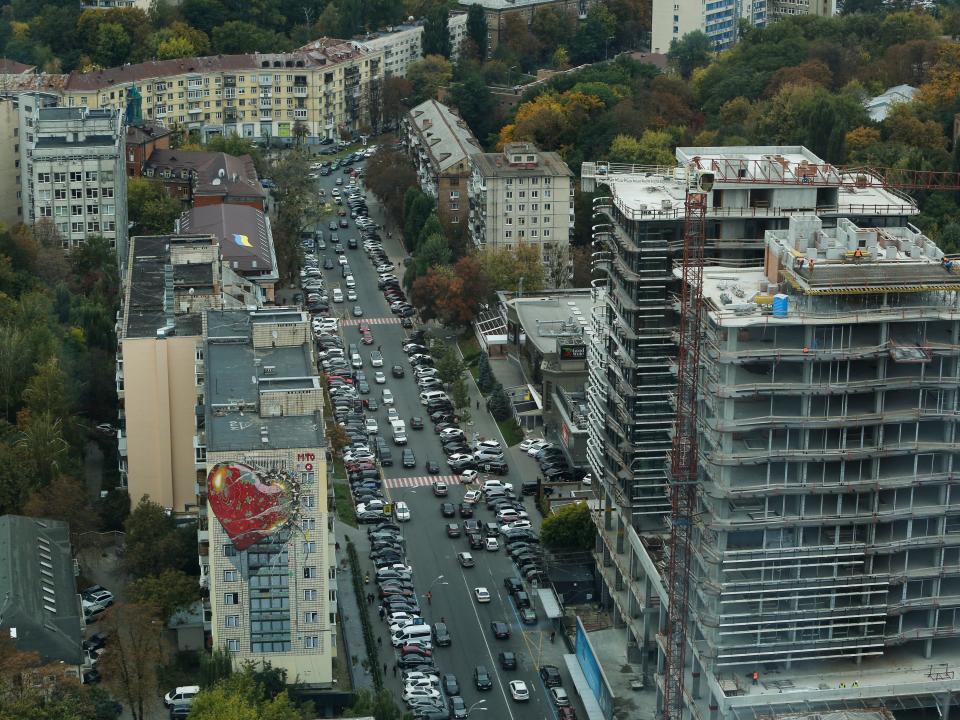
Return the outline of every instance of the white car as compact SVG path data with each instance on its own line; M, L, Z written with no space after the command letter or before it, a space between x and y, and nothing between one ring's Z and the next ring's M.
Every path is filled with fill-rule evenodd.
M382 367L384 363L383 357L381 351L371 351L370 355L371 365L374 367Z
M383 389L382 401L384 405L394 405L394 398L391 390L387 389Z
M348 260L346 256L344 255L339 255L338 257L338 261L339 265L343 266L348 264Z
M405 612L393 612L387 618L392 631L395 625L399 629L419 620L418 616Z
M395 570L400 572L404 572L412 574L413 570L412 566L407 565L400 563L394 563L396 564L389 565L383 568L380 568L380 570Z
M486 550L492 552L498 552L500 547L499 542L496 538L490 537L485 538L485 546Z
M357 301L358 297L356 291L352 289L348 289L347 292L347 300L350 301Z
M480 499L481 495L479 491L470 490L466 492L464 496L464 503L471 504L476 504Z
M460 479L461 484L467 484L475 482L478 480L480 473L476 470L472 469L468 469L461 472ZM467 502L478 502L480 493L477 491L469 491L468 495L474 492L476 499Z
M200 691L199 686L180 686L169 692L165 695L163 701L165 706L169 708L182 705L188 705L192 703L194 698Z
M519 449L527 453L533 445L539 442L545 442L541 439L537 438L528 438L519 443Z
M410 690L419 688L424 689L432 689L436 687L436 683L428 679L424 678L420 679L409 678L404 681L404 690Z
M502 452L501 444L497 441L493 440L483 440L476 443L473 449L478 452L489 450L499 451Z
M376 384L386 384L386 379L385 374L381 371L376 371L374 374L374 379Z
M430 698L439 699L441 694L439 690L434 688L408 688L410 689L405 689L401 697L404 702L407 702L412 699L417 698Z
M398 522L402 522L409 521L411 518L410 510L406 502L398 501L395 505L395 516Z
M498 511L496 516L498 521L501 525L508 524L512 524L519 521L525 520L529 520L529 514L522 510L516 510L512 508L509 508L502 511Z
M419 671L407 671L403 676L404 681L415 680L427 680L435 684L439 684L439 679L438 675L431 673L427 673Z
M379 429L378 424L375 418L368 417L365 421L365 428L368 435L374 435L378 433Z
M512 699L517 702L525 702L529 700L530 696L529 691L524 681L520 680L513 680L509 682L509 688Z
M530 529L532 526L529 520L521 519L516 520L516 521L502 525L499 529L503 533L513 530Z
M581 480L582 484L587 485L591 485L593 480L592 475L591 473L587 473Z
M491 596L487 588L483 587L475 587L474 592L475 598L478 603L489 603L491 600Z
M387 411L387 415L388 421L392 423L394 421L400 420L399 412L396 408L390 407Z
M458 428L450 427L442 430L439 434L441 440L448 438L459 437L463 437L464 433L462 429Z
M538 451L543 448L551 445L552 444L543 439L537 440L531 443L526 451L528 455L535 456Z
M485 492L494 489L500 489L504 491L512 491L513 487L512 483L505 483L497 479L489 479L484 482L483 488Z

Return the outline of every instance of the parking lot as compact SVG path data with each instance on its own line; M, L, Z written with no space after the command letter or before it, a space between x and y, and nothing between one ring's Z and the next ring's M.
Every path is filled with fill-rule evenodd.
M427 353L403 350L416 326L405 328L400 315L391 311L375 266L385 257L403 257L395 238L380 237L383 255L371 260L358 227L351 218L343 229L338 217L336 234L343 252L337 254L330 240L329 218L323 221L324 247L316 249L316 264L329 300L327 313L338 320L336 332L341 336L347 371L336 385L358 388L336 391L340 397L359 400L341 415L360 439L374 419L378 431L369 435L370 456L359 450L355 469L378 468L377 434L392 455L393 464L382 468L382 487L370 481L361 496L370 520L380 513L379 499L389 507L404 502L410 518L374 538L382 565L392 560L412 567L410 583L402 570L385 586L399 607L431 624L442 623L450 635L450 646L418 650L408 648L405 656L391 645L387 622L382 622L382 658L387 667L387 683L399 696L404 690L402 664L427 672L434 665L437 677L454 674L463 705L454 700L454 713L487 711L491 718L532 718L571 717L582 710L572 697L572 710L558 709L539 671L542 665L557 665L564 689L572 688L559 660L565 649L558 638L551 643L551 631L528 581L521 582L536 616L524 622L521 609L504 582L520 578L519 570L505 550L508 538L495 529L480 534L497 538L497 546L471 546L464 522L492 523L497 520L485 497L475 505L473 518L463 518L460 506L467 492L479 490L481 481L493 479L520 487L522 480L536 480L536 476L521 477L510 451L502 455L508 471L503 475L480 473L470 485L461 484L456 463L452 468L414 380L416 364L430 365L413 357ZM472 426L463 426L461 454L474 453L482 440L501 441L490 418L478 418ZM355 165L317 178L318 202L347 186ZM534 538L539 524L532 500L517 494L516 516L500 515L505 522L529 514ZM370 577L369 593L379 596L374 564L367 554L371 546L366 541L358 547ZM436 699L447 713L452 690L413 692L424 704ZM405 444L397 446L388 414L392 410L404 424ZM528 695L527 700L513 700L509 682L523 681ZM496 447L490 447L480 469L499 469ZM447 496L436 497L432 486L436 481L447 484ZM532 540L523 544L527 563L536 554ZM340 255L345 258L354 287L348 289ZM473 565L460 564L459 553L471 552ZM444 517L442 503L452 503L454 517ZM383 223L372 202L367 209L379 225ZM374 367L370 353L380 353L383 365ZM332 302L335 288L344 294L343 302ZM489 598L477 599L477 588L485 588ZM459 535L453 538L449 523L457 523ZM393 366L401 367L404 377L394 377ZM523 470L529 476L531 465L524 457ZM370 608L375 619L381 599ZM355 300L347 299L347 289L355 290ZM363 388L354 372L364 372ZM423 421L422 429L415 429L414 417ZM359 354L360 368L348 356ZM428 471L427 463L435 463L437 472ZM351 248L350 238L357 238L357 248ZM404 449L408 457L408 468L403 463ZM402 278L403 266L393 271ZM553 683L553 671L544 671Z

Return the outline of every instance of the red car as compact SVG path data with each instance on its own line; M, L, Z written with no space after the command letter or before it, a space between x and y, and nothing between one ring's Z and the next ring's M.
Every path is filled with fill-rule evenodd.
M367 333L361 337L361 342L366 345L372 345L374 342L373 334Z
M576 712L573 707L567 706L557 708L558 720L577 720Z
M372 331L369 325L370 324L362 323L358 325L358 329L361 334L368 334Z
M401 648L401 656L414 655L419 655L423 657L431 657L433 652L418 645L406 645Z

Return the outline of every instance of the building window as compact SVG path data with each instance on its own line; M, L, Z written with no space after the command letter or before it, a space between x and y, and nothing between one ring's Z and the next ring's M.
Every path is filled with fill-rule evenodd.
M239 593L234 592L230 593L224 593L224 605L239 605Z
M71 216L82 216L83 212L83 205L71 205Z
M316 551L316 541L305 541L303 544L303 553L308 554Z
M303 622L306 624L315 624L319 622L319 613L316 611L307 611L303 613Z
M231 570L224 570L223 574L223 578L224 582L235 582L237 579L237 570L229 569Z
M552 182L552 178L551 177L547 177L543 178L544 185L550 185Z
M82 172L78 171L70 171L70 182L82 182L83 176Z
M50 183L51 179L51 173L38 173L38 183L46 184Z
M240 641L237 639L227 639L227 649L232 652L240 652Z
M82 199L83 195L83 188L71 188L71 199Z
M330 589L328 595L329 600L332 604L332 602L336 602L336 590L332 589Z
M506 194L506 198L508 199L512 199L513 195L513 192L511 191L507 191Z
M513 223L513 218L509 217L508 216L505 220L505 224L508 225L512 225Z
M99 222L93 221L88 221L87 224L87 232L100 232L100 226Z
M316 518L304 518L301 522L301 530L316 530Z
M85 176L85 180L88 182L96 182L98 179L98 175L97 171L86 171Z
M56 188L54 191L54 200L64 200L67 196L65 188Z
M535 190L532 190L531 193L531 198L538 198L539 196L539 191Z
M451 216L451 223L454 224L459 224L459 214L455 214Z
M83 233L83 221L77 222L71 222L71 233Z
M511 178L506 178L505 183L508 186L512 186L513 184L513 179Z
M99 206L95 204L88 204L86 207L86 211L88 215L99 215Z
M532 229L530 234L532 238L533 237L538 237L538 230L536 229Z
M551 207L551 203L544 203L543 207L544 211L550 211L552 206Z
M545 237L549 237L551 233L550 229L544 229L543 232L543 236Z
M310 509L315 507L315 497L312 495L303 495L301 499L302 504L304 508Z
M450 199L459 199L460 194L459 191L451 191L449 195Z
M508 238L512 238L512 231L506 231L505 233L505 237Z
M526 191L519 191L519 193L518 197L521 198L521 199L526 197Z
M66 173L62 172L56 172L53 174L54 182L57 183L62 183L66 182Z
M304 601L308 602L317 600L317 589L304 589Z
M40 213L39 213L41 217L52 217L52 207L48 206L40 206Z
M91 199L95 199L99 197L99 190L96 186L92 188L86 188L86 198Z
M228 628L235 628L239 627L240 623L240 615L227 615L225 618L225 626Z
M317 649L320 647L319 642L319 636L306 636L304 642L304 647L307 649Z

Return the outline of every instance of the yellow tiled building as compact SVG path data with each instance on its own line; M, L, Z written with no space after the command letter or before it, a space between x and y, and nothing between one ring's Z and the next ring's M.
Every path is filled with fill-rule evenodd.
M139 97L141 118L196 133L202 141L217 135L237 135L263 141L269 138L294 139L300 131L306 141L339 137L339 133L365 130L369 124L369 105L380 97L378 86L384 78L383 51L372 50L352 42L322 38L289 53L225 55L146 62L67 76L62 93L62 105L125 109L130 98Z

